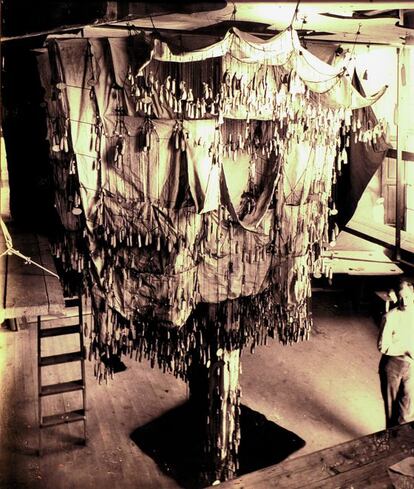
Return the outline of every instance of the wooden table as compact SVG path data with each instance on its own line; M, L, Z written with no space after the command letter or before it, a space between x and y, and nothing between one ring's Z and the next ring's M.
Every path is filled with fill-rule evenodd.
M334 251L328 251L323 254L325 263L332 268L334 274L359 275L370 276L400 275L404 272L383 253L378 251L338 250Z
M237 478L218 485L222 489L314 489L318 488L331 489L389 489L393 487L387 468L396 463L410 456L414 456L414 422L369 435L300 457L282 462L276 465ZM413 489L414 483L405 487Z
M0 319L10 319L24 317L34 317L40 315L61 315L64 310L64 300L63 291L59 279L32 264L26 264L23 259L13 254L6 254L0 258ZM44 236L20 230L8 225L13 243L13 248L51 271L56 272L48 241ZM6 242L3 234L0 230L0 254L6 250Z

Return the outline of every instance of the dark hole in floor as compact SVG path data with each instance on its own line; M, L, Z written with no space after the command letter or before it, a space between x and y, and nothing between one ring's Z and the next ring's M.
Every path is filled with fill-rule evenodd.
M181 486L187 489L195 489L205 486L200 476L204 469L203 462L203 429L199 415L190 401L169 411L160 417L137 429L131 434L131 438L143 452L150 456L158 465L164 473L175 479ZM248 473L280 462L304 446L306 442L294 433L269 420L263 415L242 404L240 421L241 431L241 441L239 451L239 461L240 467L237 475Z

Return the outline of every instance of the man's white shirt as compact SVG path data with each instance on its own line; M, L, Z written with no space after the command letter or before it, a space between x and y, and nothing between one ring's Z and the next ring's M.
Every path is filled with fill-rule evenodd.
M391 356L400 356L404 357L404 360L414 363L414 359L406 353L409 351L413 356L414 352L414 307L410 307L405 310L401 310L397 308L393 309L383 316L382 330L379 336L378 347L383 354Z

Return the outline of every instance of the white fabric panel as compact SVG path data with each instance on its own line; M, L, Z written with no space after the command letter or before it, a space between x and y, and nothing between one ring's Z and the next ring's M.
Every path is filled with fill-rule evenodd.
M197 212L201 214L217 209L220 202L220 189L219 185L220 173L220 168L218 163L214 163L212 158L210 149L215 143L217 123L213 118L209 120L204 120L184 121L183 127L188 133L188 143L186 147L187 169L190 188Z
M287 68L294 69L308 88L317 93L326 94L326 100L329 105L334 107L338 106L354 109L371 105L382 96L386 89L385 87L375 94L369 97L362 97L351 83L342 67L334 67L320 60L300 45L296 31L289 29L267 40L245 33L233 27L221 41L202 49L181 54L173 54L166 43L158 40L154 40L153 58L158 60L182 63L186 62L203 60L212 57L225 56L229 54L237 61L247 63L274 66L286 65ZM268 118L272 115L265 112L256 116L259 118ZM238 114L238 118L246 117L246 114Z

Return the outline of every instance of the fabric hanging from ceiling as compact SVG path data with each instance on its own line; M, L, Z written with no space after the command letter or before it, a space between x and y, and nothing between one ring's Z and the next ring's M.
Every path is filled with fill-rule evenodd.
M329 91L329 95L325 98L324 103L328 105L339 106L355 109L370 105L380 98L387 88L383 88L377 93L370 97L364 97L353 87L349 75L344 72L343 68L336 68L320 60L301 45L295 30L288 29L268 40L263 40L256 36L242 32L236 28L232 28L222 40L206 48L181 54L173 54L166 43L155 39L152 57L161 61L192 62L214 57L221 57L228 54L234 59L245 63L272 66L284 66L289 71L295 71L307 87L315 93L325 94Z
M380 168L388 150L391 146L387 143L384 135L380 135L379 137L373 140L368 138L369 133L358 137L354 134L351 140L349 150L349 164L343 167L338 179L338 183L335 198L337 205L338 213L336 220L340 228L345 227L352 217L357 207L359 201L365 189L376 171ZM377 119L371 106L358 109L357 119L364 121L364 125L369 128L374 128L377 124ZM364 96L364 90L355 71L353 78L353 83L356 89Z
M208 345L200 339L202 323L195 313L199 303L217 304L220 342L239 346L276 333L284 344L308 337L311 325L309 306L311 274L324 268L319 251L332 239L329 225L332 188L338 167L346 157L338 152L342 134L351 129L351 110L371 105L381 94L365 98L352 87L345 73L323 63L301 47L294 31L289 30L268 41L232 29L221 42L196 52L173 54L165 43L139 36L117 39L70 39L49 41L48 50L39 55L39 68L46 96L51 148L57 192L57 209L68 234L56 253L63 258L66 268L81 271L86 267L97 321L93 341L100 352L108 344L114 353L127 346L155 358L176 373L185 375L189 347L202 349L205 363L209 358ZM369 128L374 138L381 129Z

